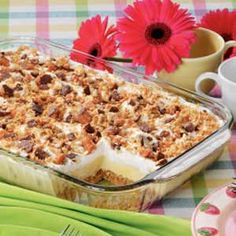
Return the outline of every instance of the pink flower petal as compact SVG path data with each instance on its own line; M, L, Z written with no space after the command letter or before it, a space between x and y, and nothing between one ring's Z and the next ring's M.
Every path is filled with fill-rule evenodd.
M195 23L193 18L186 10L181 8L179 4L174 3L170 0L139 0L141 1L136 1L125 9L126 16L120 18L117 24L118 31L117 38L120 43L120 49L125 56L132 58L135 65L144 65L147 74L152 74L155 70L159 71L164 70L169 71L174 71L181 62L181 58L189 55L191 45L194 41L195 38L192 30L195 28ZM166 36L161 43L153 43L155 42L160 42L154 38L150 40L150 37L154 37L150 32L148 26L153 26L166 25L169 29L170 35Z
M99 58L112 57L116 55L117 46L115 39L115 35L117 32L116 28L112 25L113 26L108 27L108 16L102 22L101 15L96 16L81 23L81 26L78 33L79 37L73 43L73 49L81 51L90 54L91 50L93 49L94 45L99 45L101 50L100 55L98 55ZM71 59L85 64L89 62L88 57L82 54L71 52ZM95 60L94 59L93 64L94 67L101 68L105 66ZM106 69L108 68L103 68Z

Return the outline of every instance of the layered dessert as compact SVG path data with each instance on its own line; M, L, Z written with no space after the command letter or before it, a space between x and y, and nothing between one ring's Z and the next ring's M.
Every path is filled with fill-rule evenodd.
M181 97L166 91L154 83L146 84L133 84L107 72L102 72L77 63L72 62L66 57L53 58L45 56L35 49L23 46L13 50L0 53L0 148L46 166L50 167L70 176L92 182L98 182L104 178L114 184L125 184L136 181L159 168L188 150L219 129L223 122L211 112L200 105L189 102Z

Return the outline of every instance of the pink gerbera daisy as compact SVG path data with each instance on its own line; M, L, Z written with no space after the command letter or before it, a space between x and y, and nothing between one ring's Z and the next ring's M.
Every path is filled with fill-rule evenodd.
M125 10L126 16L119 19L117 24L118 32L117 38L120 42L120 49L123 53L125 57L129 57L133 59L133 63L137 65L144 65L145 67L146 74L151 74L155 71L165 70L169 72L174 71L181 62L181 58L185 57L189 57L191 46L195 39L195 35L193 31L195 24L194 18L184 9L180 8L180 5L169 0L141 0L143 1L136 0L132 7L130 4Z
M116 28L112 25L113 26L108 27L108 16L102 22L101 15L96 16L83 22L82 23L78 33L79 36L80 37L73 42L73 49L81 51L86 53L94 57L98 58L103 59L107 57L112 57L116 55L116 50L117 48L114 36L116 32ZM76 53L76 51L72 51L70 56L72 60L80 62L100 69L104 69L105 65L98 60L89 57L80 53Z
M202 17L201 21L199 25L202 27L207 28L211 30L216 32L222 36L226 42L230 40L236 40L236 11L230 11L227 9L218 10L220 9L214 11L210 11ZM236 55L236 51L234 47L234 50L230 48L226 54L226 58Z

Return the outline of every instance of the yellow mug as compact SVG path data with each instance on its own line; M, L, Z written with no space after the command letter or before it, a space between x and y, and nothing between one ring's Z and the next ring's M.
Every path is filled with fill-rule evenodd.
M215 72L222 61L224 55L227 50L232 47L236 47L236 41L229 41L225 43L223 38L215 32L204 28L199 28L195 30L197 36L197 40L192 46L190 54L190 58L182 58L182 64L179 65L176 71L169 73L163 70L157 75L159 78L175 84L183 88L190 90L195 90L195 82L198 76L205 72ZM201 88L203 92L207 93L211 90L215 83L209 80L204 83L204 87Z

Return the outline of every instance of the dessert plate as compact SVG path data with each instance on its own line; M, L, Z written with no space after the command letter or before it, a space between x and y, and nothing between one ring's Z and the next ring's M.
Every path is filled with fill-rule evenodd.
M236 190L228 186L224 186L219 188L215 191L207 195L199 204L196 208L193 214L192 219L192 234L195 236L236 236Z

